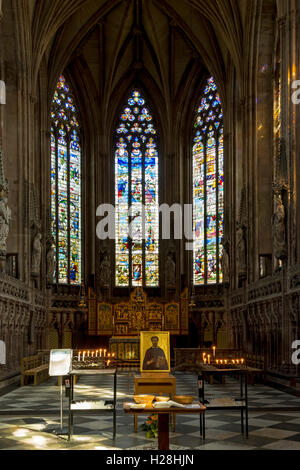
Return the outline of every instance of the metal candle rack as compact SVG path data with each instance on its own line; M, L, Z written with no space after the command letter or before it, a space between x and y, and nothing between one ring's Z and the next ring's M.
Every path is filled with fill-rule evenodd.
M234 370L247 369L247 367L244 363L244 365L232 364L231 363L227 364L221 364L211 363L216 369L223 370Z
M85 355L84 358L82 352L79 357L79 352L75 351L73 356L72 367L73 370L81 370L86 369L90 370L97 369L109 369L115 366L115 358L110 356L97 356Z

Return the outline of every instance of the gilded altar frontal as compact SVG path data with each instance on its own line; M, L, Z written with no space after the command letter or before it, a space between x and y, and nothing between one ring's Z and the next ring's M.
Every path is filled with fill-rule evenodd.
M106 465L178 465L202 464L202 450L220 451L257 450L300 450L300 46L300 0L0 0L0 450L104 450L112 453ZM143 451L179 451L178 461L168 454L145 461L137 455ZM119 450L132 452L125 461L118 454Z

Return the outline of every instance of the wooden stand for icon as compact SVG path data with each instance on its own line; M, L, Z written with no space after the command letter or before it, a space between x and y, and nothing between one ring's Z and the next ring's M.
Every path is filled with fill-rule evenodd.
M161 395L168 394L172 400L176 394L176 378L170 374L165 372L157 372L153 373L147 372L141 372L141 375L135 376L134 383L134 395L151 394ZM138 430L138 418L137 414L134 414L134 431L137 432ZM175 433L175 419L176 415L172 413L173 423L172 429ZM155 409L152 410L155 412Z
M161 378L165 379L170 378L170 373L168 372L154 372L156 373L150 372L141 372L140 375L141 378L151 378L151 379L155 377L156 378Z

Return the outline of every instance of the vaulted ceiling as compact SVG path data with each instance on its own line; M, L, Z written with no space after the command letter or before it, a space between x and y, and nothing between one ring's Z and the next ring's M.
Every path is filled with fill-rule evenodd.
M223 77L226 63L231 58L237 69L241 67L243 56L243 27L247 12L245 6L249 1L232 0L26 0L24 5L31 28L33 75L33 84L37 78L42 60L46 59L49 76L56 75L65 69L74 56L83 55L96 86L100 83L113 89L132 66L143 67L163 92L170 88L170 78L175 94L190 60L194 58L200 59L208 70L220 81ZM251 5L255 7L257 0L251 0ZM170 62L173 56L174 66Z
M117 103L116 94L123 94L135 77L140 77L145 87L155 89L155 96L163 102L162 107L169 111L178 101L179 94L187 96L200 80L202 71L206 71L214 76L221 94L224 98L227 75L234 69L239 84L243 84L244 77L250 76L255 42L255 32L258 28L259 15L264 0L10 0L17 20L23 57L27 58L27 69L31 77L32 95L36 96L40 77L42 77L42 86L47 89L49 100L52 95L58 75L66 70L70 71L76 83L80 82L80 91L86 89L90 104L97 102L105 116L113 101Z

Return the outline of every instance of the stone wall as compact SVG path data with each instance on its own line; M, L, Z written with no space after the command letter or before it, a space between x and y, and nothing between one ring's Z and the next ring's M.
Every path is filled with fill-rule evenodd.
M48 327L47 300L40 295L36 290L31 291L20 281L10 278L4 274L0 274L0 339L5 342L6 348L6 365L0 365L0 388L18 380L20 369L20 360L24 357L36 354L38 350L46 348Z
M124 11L124 2L114 6L109 1L102 9L96 2L88 9L82 0L61 0L59 16L54 10L56 2L42 2L39 6L26 0L8 0L2 4L3 15L0 20L0 37L2 48L0 62L0 80L5 80L7 87L7 106L0 105L0 125L3 144L3 164L9 183L8 203L12 213L7 251L18 254L19 279L15 280L3 274L0 278L0 339L7 341L8 365L0 368L0 381L18 374L20 357L48 347L47 337L61 348L71 336L75 346L85 339L86 313L78 308L79 290L61 286L50 289L46 281L46 244L49 233L50 190L49 109L58 74L64 73L72 86L81 117L84 133L83 166L83 282L97 291L97 297L113 303L129 299L129 293L114 288L113 269L109 288L102 286L100 273L101 253L106 252L113 267L114 243L99 242L96 236L96 209L100 203L113 203L114 189L112 155L112 137L116 118L131 87L138 82L147 93L160 131L160 203L192 203L191 176L192 147L191 136L195 108L198 104L204 80L211 74L215 78L224 109L225 187L225 210L224 233L229 243L230 279L228 286L195 288L196 306L190 313L190 325L195 333L194 342L200 345L209 337L214 343L227 335L228 346L244 349L256 363L265 365L269 372L289 376L299 375L299 370L291 364L291 343L299 338L300 256L300 115L299 106L291 101L291 82L300 78L300 53L296 39L300 31L300 0L256 0L212 2L208 10L206 1L190 2L164 0L162 9L153 2L133 2L133 8ZM178 299L185 288L190 288L192 280L192 253L186 250L184 240L161 241L161 287L158 293L163 301ZM42 251L39 276L33 278L31 272L33 233L38 228L42 236ZM168 253L172 248L176 265L176 286L171 292L166 289L163 267ZM281 121L279 143L274 133L273 104L280 75ZM240 270L237 226L243 228L243 241L246 254L246 269ZM141 3L147 4L145 23L147 37L143 36L138 11ZM276 223L276 197L280 194L285 219ZM119 14L123 19L119 43L116 37L116 18ZM132 26L132 40L123 44L121 37L127 38L127 28ZM261 270L260 260L265 260L266 266Z

